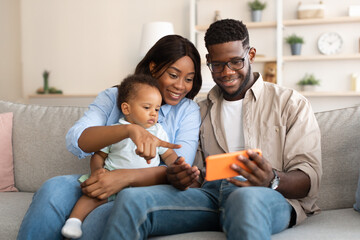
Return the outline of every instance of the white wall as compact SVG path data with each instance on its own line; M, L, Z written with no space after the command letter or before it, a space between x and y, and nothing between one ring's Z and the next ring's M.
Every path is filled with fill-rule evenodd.
M22 98L35 93L36 89L42 86L42 73L45 69L50 71L50 85L63 90L65 94L96 94L100 91L117 83L128 74L133 72L135 66L140 59L138 55L142 24L153 21L169 21L174 24L175 32L189 38L189 0L60 0L0 0L0 99L20 102ZM294 27L285 29L284 36L298 30L304 34L306 43L303 47L303 55L317 53L316 45L317 35L325 31L335 30L341 33L345 41L344 54L358 49L358 41L354 41L354 34L360 36L360 23L353 24L321 25L306 27ZM323 80L322 91L343 91L350 90L349 77L352 72L359 71L359 60L348 60L344 61L323 61L321 67L316 67L316 75ZM230 17L250 21L250 12L246 5L248 1L228 0L200 0L202 8L198 18L200 24L209 24L212 20L215 10L220 10L223 18ZM274 29L250 29L251 44L257 48L257 53L269 56L276 56L276 38ZM296 88L295 82L307 72L313 72L315 62L303 63L300 67L295 63L285 63L284 68L284 80L285 85ZM351 4L360 4L359 0L338 1L334 0L323 0L327 6L326 15L330 17L347 15L347 6ZM275 0L264 0L269 4L263 15L263 21L275 21L276 17ZM284 19L296 18L296 6L298 1L284 1ZM208 70L204 67L204 82L213 84ZM263 64L255 64L254 69L262 72ZM198 44L201 54L205 55L203 44ZM328 105L325 97L316 102ZM303 0L302 3L313 3L318 1L310 0ZM288 54L289 50L285 44L283 54ZM339 69L335 73L330 70Z
M20 34L20 0L1 0L0 3L0 100L5 100L17 102L22 102L22 92L21 69Z
M168 21L173 23L175 33L188 37L189 16L188 12L189 6L188 0L179 0L175 1L161 0L78 0L21 0L22 47L24 92L25 96L35 93L36 89L42 85L42 73L45 69L50 71L50 85L60 89L67 94L96 94L104 89L119 83L125 76L133 72L135 67L139 60L139 49L142 24L153 21Z

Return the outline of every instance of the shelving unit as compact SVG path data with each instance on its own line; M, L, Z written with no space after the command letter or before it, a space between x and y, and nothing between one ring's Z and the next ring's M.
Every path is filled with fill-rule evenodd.
M96 94L33 94L28 96L28 100L29 104L33 104L47 106L73 106L88 107L90 103L92 103L96 97L98 95Z
M252 22L242 19L250 31L254 29L258 31L269 29L275 30L276 40L276 52L274 56L257 56L255 59L255 63L277 62L277 83L280 85L289 85L283 81L284 70L287 64L293 64L298 62L303 65L309 64L309 62L316 64L320 67L322 66L321 62L327 62L325 63L340 61L359 61L360 66L360 53L345 53L334 55L308 54L297 56L293 56L284 54L284 48L287 44L283 42L285 29L292 28L305 27L310 28L317 27L323 29L320 25L339 24L360 24L360 17L351 17L345 16L327 17L319 19L284 19L283 14L284 9L283 4L288 3L282 0L273 0L272 2L268 0L267 4L276 4L275 10L276 20L274 21ZM209 25L203 24L197 25L198 11L202 10L197 8L197 2L202 0L190 0L190 38L192 42L197 43L197 35L204 34ZM360 93L348 91L349 90L339 91L329 91L325 90L324 92L312 92L310 93L302 92L304 96L313 97L332 97L337 96L341 97L348 96L359 97ZM228 5L231 6L230 1L225 2L218 6ZM196 47L200 48L203 46L198 46Z
M315 54L308 55L306 54L297 56L287 55L282 55L277 57L278 63L280 62L283 69L287 67L287 64L298 64L307 64L311 63L320 68L326 65L330 71L336 72L338 65L345 62L352 63L356 61L360 63L360 53L354 53L343 53L331 55L327 55ZM334 31L341 29L341 25L346 24L360 23L360 17L335 17L319 19L299 19L283 20L283 28L295 27L295 29L298 27L315 27L323 28L327 25L333 24L340 25ZM344 100L344 98L350 99L349 96L354 101L359 102L360 93L356 92L348 91L323 91L307 93L308 92L303 92L302 94L310 99L315 98L324 98L335 97ZM344 84L350 84L343 80L339 82L344 82ZM330 84L325 82L330 79L324 79L325 84ZM349 76L344 75L343 75L345 80Z

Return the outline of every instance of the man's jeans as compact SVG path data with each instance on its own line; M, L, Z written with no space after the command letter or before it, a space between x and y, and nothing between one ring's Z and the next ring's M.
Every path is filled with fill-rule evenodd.
M292 208L279 192L266 188L258 187L238 188L224 180L205 183L202 189L189 189L185 191L180 191L169 185L161 185L149 187L129 188L122 190L118 195L115 201L100 206L88 215L83 224L83 235L81 239L100 239L107 225L104 239L142 239L149 235L164 235L195 231L218 230L224 230L227 234L228 239L270 239L270 235L288 228ZM76 202L82 194L78 181L79 175L58 176L45 182L35 195L22 223L18 236L18 240L29 239L62 239L61 229Z
M243 239L260 240L271 239L271 235L282 231L288 227L291 219L292 207L281 194L274 190L262 187L253 187L239 188L224 180L206 182L201 189L189 189L185 191L180 191L168 185L161 185L149 187L130 188L122 190L117 197L102 239L144 239L152 235L165 235L195 231L206 231L223 230L226 234L228 239Z

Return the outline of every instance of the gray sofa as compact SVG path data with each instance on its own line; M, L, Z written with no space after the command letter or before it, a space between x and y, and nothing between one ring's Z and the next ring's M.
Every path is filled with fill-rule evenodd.
M44 181L54 176L77 173L87 173L89 169L89 160L79 160L67 151L65 145L65 134L75 121L81 117L86 108L76 107L50 107L31 105L26 105L0 101L0 113L9 112L14 112L13 129L13 148L15 185L20 192L0 192L0 240L8 240L15 239L23 217L31 201L33 193L39 188ZM360 239L360 213L354 211L352 207L355 201L355 194L359 174L360 162L360 107L348 108L319 113L315 113L321 129L322 137L323 176L318 204L323 211L318 215L310 217L302 224L287 230L279 234L273 235L272 239ZM225 235L220 232L198 232L160 237L154 237L151 239L225 239Z

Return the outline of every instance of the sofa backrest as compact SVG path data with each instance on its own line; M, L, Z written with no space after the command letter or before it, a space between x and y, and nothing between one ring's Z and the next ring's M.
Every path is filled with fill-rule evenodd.
M15 186L21 191L35 192L42 183L53 176L69 174L82 174L89 172L89 158L80 160L67 151L65 141L65 136L68 130L83 114L88 109L81 107L51 107L32 105L27 105L0 101L0 112L14 112L13 133L13 147L15 178ZM355 194L360 166L360 106L315 113L321 130L323 175L317 204L322 210L351 207L355 201Z
M341 109L323 112L315 113L321 132L322 159L323 175L320 187L319 197L317 204L322 210L344 208L352 207L355 202L355 194L358 180L360 165L360 106Z
M80 160L67 150L65 140L65 135L70 128L83 114L88 108L76 107L51 107L32 105L27 105L0 101L0 113L5 112L13 112L13 150L15 185L20 191L30 192L34 192L41 186L43 182L50 178L58 175L73 174L81 174L89 172L89 158Z

